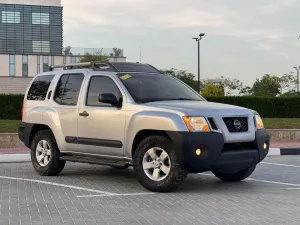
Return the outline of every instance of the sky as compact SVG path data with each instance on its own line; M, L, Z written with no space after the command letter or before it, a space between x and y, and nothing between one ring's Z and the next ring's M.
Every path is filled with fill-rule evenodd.
M251 85L256 78L260 78L265 74L281 75L293 71L293 67L300 65L300 26L300 0L180 0L62 0L64 21L64 46L95 48L122 48L128 61L138 62L140 58L140 45L142 54L142 63L148 63L160 69L167 69L174 68L194 73L197 77L197 43L191 38L199 35L199 33L206 33L200 44L201 48L201 79L221 77L236 78L240 80L246 85Z

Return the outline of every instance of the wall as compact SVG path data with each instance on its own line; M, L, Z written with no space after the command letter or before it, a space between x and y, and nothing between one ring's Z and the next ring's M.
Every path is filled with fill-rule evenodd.
M24 94L32 78L18 77L0 77L0 94L7 94L5 93L17 94L21 93Z
M0 55L0 77L3 76L9 76L9 56L7 55Z
M0 53L4 54L35 55L62 55L63 32L62 11L62 7L46 6L18 5L13 1L10 2L14 4L0 4ZM47 1L51 2L52 0Z
M38 57L35 55L28 55L28 77L22 77L22 55L15 55L15 76L9 76L9 55L0 55L0 94L7 93L20 94L18 93L24 94L27 87L32 78L37 74L37 61ZM63 64L63 56L54 56L54 64L59 65ZM126 62L126 57L112 57L108 60L111 61ZM43 56L40 56L40 72L43 72ZM66 57L66 64L71 63L70 57ZM51 56L49 56L49 65L51 65ZM79 62L79 57L76 57L76 61Z
M9 4L16 4L33 5L50 6L61 6L61 0L0 0L0 3Z
M37 64L38 56L36 55L28 55L28 76L31 77L35 76L38 73L37 68ZM0 53L0 77L5 77L9 76L9 55L1 55ZM16 55L15 58L15 77L22 77L22 55ZM54 63L55 65L59 65L63 64L63 56L54 56ZM126 57L112 57L108 59L110 60L108 61L126 62ZM40 72L43 72L43 56L40 56ZM71 57L67 55L66 60L66 64L71 63ZM48 60L49 67L51 64L51 56L47 56L49 57ZM77 55L76 60L76 62L79 62L80 56L78 57Z

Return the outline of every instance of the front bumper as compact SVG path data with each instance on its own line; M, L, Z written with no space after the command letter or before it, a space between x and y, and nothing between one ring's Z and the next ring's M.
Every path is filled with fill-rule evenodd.
M265 129L256 131L255 139L253 142L239 143L224 143L224 139L222 133L204 133L196 132L192 133L188 132L167 132L174 144L174 147L179 157L180 162L182 166L192 173L196 173L215 170L220 170L224 172L232 173L254 166L263 160L269 152L270 137ZM197 148L202 148L202 154L198 157L195 152ZM267 148L264 150L264 143L267 143Z

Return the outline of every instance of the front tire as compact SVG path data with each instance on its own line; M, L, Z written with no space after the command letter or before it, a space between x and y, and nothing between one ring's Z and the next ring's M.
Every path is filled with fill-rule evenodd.
M139 181L142 186L147 189L154 192L168 192L172 191L176 189L182 184L183 184L187 176L187 171L180 166L179 160L175 151L174 151L172 143L167 137L159 135L150 136L141 141L137 147L133 157L133 164L134 170L137 175Z
M55 138L51 130L41 130L34 136L31 147L31 160L34 168L40 175L45 176L51 176L58 175L64 168L66 162L62 160L60 160L60 152L57 145Z
M219 172L213 171L212 172L215 176L221 180L229 182L236 182L241 181L247 178L253 173L256 168L256 166L255 166L242 170L236 173L231 174Z

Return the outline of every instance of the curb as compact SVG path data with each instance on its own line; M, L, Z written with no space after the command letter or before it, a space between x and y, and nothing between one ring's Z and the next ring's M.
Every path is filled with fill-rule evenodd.
M300 148L270 148L269 151L268 156L271 155L300 155Z
M30 154L1 154L0 157L0 163L8 163L25 162L30 162L31 160Z

